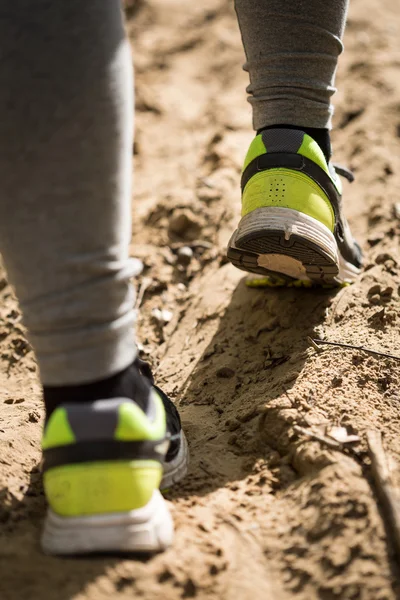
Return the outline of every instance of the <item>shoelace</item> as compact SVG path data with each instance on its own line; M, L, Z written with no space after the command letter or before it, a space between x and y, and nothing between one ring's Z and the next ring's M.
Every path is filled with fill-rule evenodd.
M349 169L339 164L333 162L333 166L337 174L343 177L349 181L351 183L353 182L355 178L353 172Z

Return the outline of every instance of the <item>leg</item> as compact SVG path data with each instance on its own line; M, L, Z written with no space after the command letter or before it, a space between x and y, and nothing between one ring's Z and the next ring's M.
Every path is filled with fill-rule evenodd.
M165 411L174 412L167 399L143 375L143 368L135 359L133 294L130 279L135 272L135 262L129 259L131 200L131 163L133 127L132 74L129 44L125 36L120 3L101 0L38 0L33 11L30 0L4 1L0 23L0 138L4 146L0 155L0 246L10 281L15 287L40 368L48 419L43 439L45 491L51 508L45 530L44 548L55 554L99 550L157 550L169 544L172 530L171 519L158 491L165 454ZM108 516L112 513L123 513L123 522Z
M90 0L83 9L79 0L47 2L39 0L34 11L29 0L14 3L10 0L3 4L0 34L3 57L0 72L0 135L4 145L0 163L1 198L0 207L0 231L1 249L10 279L16 290L45 385L63 385L89 382L118 372L133 362L136 352L132 333L133 321L133 294L130 281L135 266L129 261L132 124L132 81L130 53L117 3Z
M266 275L279 274L286 281L297 279L309 283L336 283L353 280L361 267L361 251L351 236L341 208L341 183L329 161L331 153L329 135L332 114L331 97L335 91L334 80L338 57L342 50L342 39L348 0L336 0L327 3L322 0L291 0L285 3L278 0L235 0L247 61L245 67L250 76L250 101L253 107L253 124L258 133L247 154L242 180L243 204L241 222L229 244L228 257L238 268Z
M236 0L236 8L247 59L245 69L250 73L250 85L248 89L253 109L253 122L256 130L279 123L314 128L330 128L333 110L331 98L335 91L334 82L338 57L343 49L341 39L343 34L347 10L347 0L334 0L330 2L293 0L282 2L278 0Z

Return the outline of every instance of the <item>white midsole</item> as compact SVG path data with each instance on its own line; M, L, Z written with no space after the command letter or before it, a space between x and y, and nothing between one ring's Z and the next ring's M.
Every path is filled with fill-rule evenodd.
M339 272L336 278L342 281L353 281L360 272L358 268L345 260L340 253L334 235L323 223L312 217L294 209L274 207L265 207L256 209L242 218L230 243L234 245L239 231L241 236L254 230L273 231L283 231L287 241L294 234L302 237L317 245L337 264ZM307 278L300 262L294 258L286 256L282 254L270 254L260 255L259 262L260 266L302 279Z
M45 522L42 538L42 548L46 553L61 555L101 552L156 552L165 549L173 542L173 522L166 503L159 490L155 490L148 504L141 508L123 513L113 513L90 516L74 517L62 517L49 510Z
M334 259L338 262L338 250L336 241L333 234L326 226L316 219L296 210L287 208L267 207L256 209L242 218L237 229L242 232L247 229L262 227L263 230L280 230L285 232L286 239L289 240L292 234L298 235L318 245Z

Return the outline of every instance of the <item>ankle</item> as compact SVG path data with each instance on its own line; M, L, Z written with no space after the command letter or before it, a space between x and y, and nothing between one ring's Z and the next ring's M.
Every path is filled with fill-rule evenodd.
M151 388L151 384L149 380L141 374L136 361L122 371L110 377L97 381L83 384L63 386L43 386L43 395L46 411L46 418L48 419L54 410L59 406L66 403L80 403L93 402L97 400L105 400L115 398L128 398L135 401L145 412L147 408L149 395Z
M270 129L293 129L297 130L302 131L311 137L316 141L323 152L328 163L330 159L332 154L330 138L330 134L328 129L303 127L299 126L284 124L280 124L276 125L270 125L262 128L257 131L259 135L262 131Z

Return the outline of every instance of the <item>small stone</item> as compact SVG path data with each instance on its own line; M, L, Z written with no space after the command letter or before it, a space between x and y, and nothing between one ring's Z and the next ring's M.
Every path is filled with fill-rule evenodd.
M382 264L386 262L388 260L394 260L392 256L390 254L386 253L382 253L378 255L375 260L376 264Z
M376 305L380 305L381 303L381 298L379 294L373 294L369 299L370 304Z
M160 324L163 325L170 322L173 316L172 312L165 309L161 310L157 308L152 309L152 315L155 320Z
M393 207L393 211L395 218L399 219L400 221L400 203L395 203Z
M173 314L171 311L163 309L161 312L162 314L162 319L164 323L168 323L172 320Z
M188 266L190 263L193 257L193 251L190 247L186 246L182 246L184 247L179 248L177 252L177 263L183 266Z
M38 412L34 410L34 411L29 412L28 418L29 422L33 423L37 423L40 419L40 416Z
M234 370L228 367L222 367L217 370L216 375L221 378L232 378L235 374Z
M376 294L380 294L381 290L381 286L377 284L378 285L373 285L368 291L368 295L372 295L371 296Z
M226 423L227 427L230 432L236 431L240 426L240 422L236 419L229 419Z
M387 287L381 291L380 295L384 298L389 298L392 296L394 289L393 291L393 287L389 286Z

